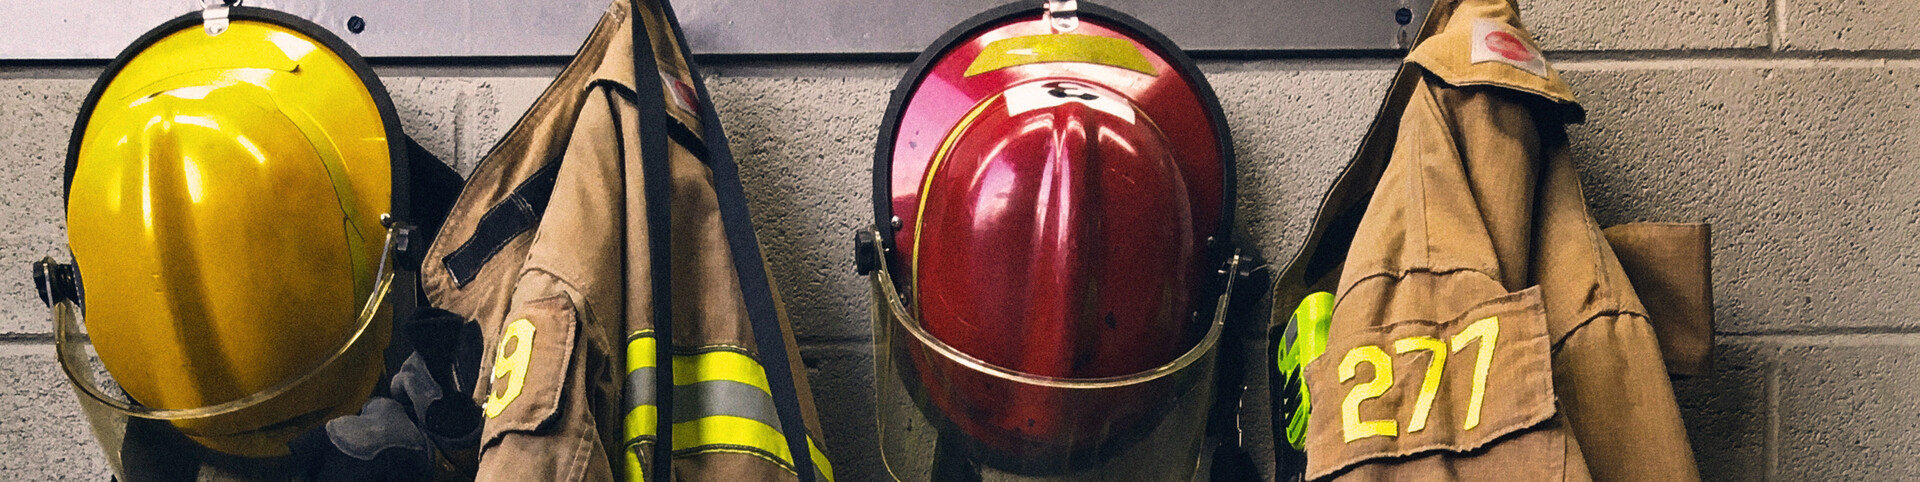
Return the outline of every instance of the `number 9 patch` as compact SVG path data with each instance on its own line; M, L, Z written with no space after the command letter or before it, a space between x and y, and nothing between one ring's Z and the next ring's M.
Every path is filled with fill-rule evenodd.
M574 369L578 324L570 300L562 295L516 304L509 311L510 315L483 329L487 351L484 355L475 397L483 397L482 410L487 419L483 427L482 445L489 445L497 437L510 432L538 432L551 425L547 423L558 411L568 383L584 383L581 370Z
M1503 436L1546 421L1555 414L1551 366L1551 344L1537 287L1486 301L1449 321L1401 320L1361 329L1342 329L1337 318L1325 353L1307 367L1306 378L1313 404L1308 432L1309 478L1316 478L1351 465L1377 458L1402 456L1437 450L1464 452L1474 450Z
M483 407L488 418L497 418L524 390L526 374L533 349L533 341L538 329L527 319L521 318L507 325L495 350L496 357L492 366L492 388Z

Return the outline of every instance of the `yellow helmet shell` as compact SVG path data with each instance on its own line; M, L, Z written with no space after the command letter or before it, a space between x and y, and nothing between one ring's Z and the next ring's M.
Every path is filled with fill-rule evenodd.
M234 412L172 422L183 434L216 451L252 457L284 454L286 441L330 418L355 412L379 379L389 323L383 317L336 364L319 366L357 334L357 318L373 290L385 239L381 216L392 212L395 166L402 166L390 102L357 56L316 26L278 14L260 17L237 15L225 32L210 36L198 22L175 20L131 47L101 81L82 115L67 172L68 237L83 286L86 328L103 365L134 401L158 409L189 409L227 403L319 372L276 398Z

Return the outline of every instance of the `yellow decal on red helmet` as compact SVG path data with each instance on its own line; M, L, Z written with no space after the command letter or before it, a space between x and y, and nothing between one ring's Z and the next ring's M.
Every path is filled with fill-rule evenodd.
M1078 62L1098 64L1135 71L1152 76L1157 76L1155 69L1132 43L1126 39L1088 35L1064 34L1046 34L1005 38L988 43L963 74L968 77L1015 66L1045 62Z

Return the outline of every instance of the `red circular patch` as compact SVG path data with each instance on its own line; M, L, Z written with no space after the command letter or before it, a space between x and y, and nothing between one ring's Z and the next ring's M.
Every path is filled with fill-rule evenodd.
M1495 31L1486 35L1484 39L1488 49L1508 59L1519 62L1524 62L1532 60L1533 56L1525 44L1512 34L1502 31Z

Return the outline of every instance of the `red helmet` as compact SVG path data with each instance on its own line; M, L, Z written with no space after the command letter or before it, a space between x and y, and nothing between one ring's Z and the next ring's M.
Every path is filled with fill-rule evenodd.
M992 364L1046 377L1093 378L1128 375L1172 361L1198 340L1200 323L1189 314L1192 289L1200 268L1186 184L1168 139L1145 114L1117 93L1094 84L1063 78L1046 78L1020 83L982 101L949 135L929 167L915 217L914 245L908 253L912 297L926 328L944 342Z
M891 289L903 294L905 328L916 334L897 343L901 376L928 417L984 455L978 460L1019 470L1107 451L1150 430L1174 392L1192 388L1192 381L1124 383L1198 357L1212 321L1197 308L1212 301L1204 280L1218 261L1214 240L1224 239L1231 207L1230 147L1217 101L1193 65L1157 33L1117 13L1084 5L1077 25L1061 30L1034 5L1018 4L990 12L956 28L922 56L896 93L876 152L876 211ZM1076 383L1105 389L1075 390Z

